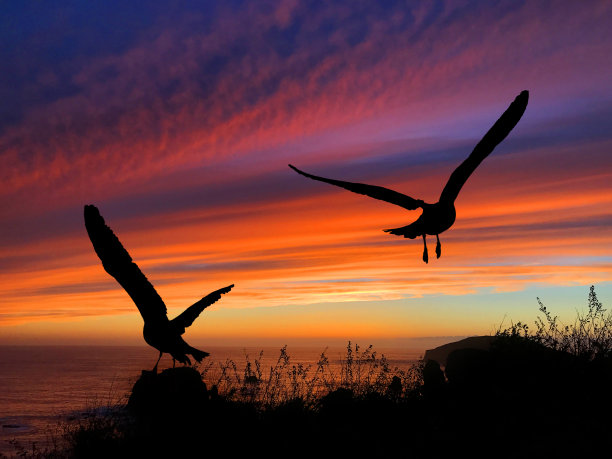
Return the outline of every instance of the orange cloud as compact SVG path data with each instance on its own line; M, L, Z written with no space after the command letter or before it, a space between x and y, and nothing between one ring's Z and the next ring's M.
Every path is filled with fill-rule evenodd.
M388 302L438 295L465 295L491 291L517 291L532 285L580 285L611 280L610 191L610 140L605 115L610 113L608 19L612 13L607 2L547 9L545 23L541 4L525 4L503 14L487 7L477 14L456 11L451 4L437 16L426 10L396 11L390 16L363 15L362 36L354 37L344 23L323 38L315 32L331 18L357 20L329 5L305 15L301 4L286 1L269 16L252 4L245 13L225 12L205 31L168 27L118 53L82 60L70 83L76 90L30 108L19 122L0 131L0 204L3 214L0 320L3 326L47 321L55 325L77 318L110 318L136 312L129 298L101 268L84 231L81 213L84 203L95 203L175 314L209 291L234 281L237 287L214 308L226 311L351 302ZM380 230L407 224L419 215L296 176L286 165L289 161L321 174L382 184L430 201L436 200L448 176L519 90L531 89L531 103L521 124L468 181L457 202L458 220L442 237L442 259L421 263L422 242L397 239ZM287 28L298 17L304 17L291 50L275 50L264 34ZM330 335L338 333L340 317L329 316L319 329L312 317L291 333ZM367 319L352 321L354 333L399 333L390 316L386 325ZM257 333L271 333L280 322L278 308L275 317ZM436 333L431 318L420 325L422 333Z

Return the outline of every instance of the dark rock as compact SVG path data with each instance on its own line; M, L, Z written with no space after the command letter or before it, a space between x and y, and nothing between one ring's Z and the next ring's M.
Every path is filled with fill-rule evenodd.
M141 376L134 386L128 402L128 410L136 416L163 417L167 419L178 416L182 418L190 417L199 414L208 401L209 397L206 385L202 380L201 375L194 369L190 367L180 367L165 370L159 374L147 371L143 371Z

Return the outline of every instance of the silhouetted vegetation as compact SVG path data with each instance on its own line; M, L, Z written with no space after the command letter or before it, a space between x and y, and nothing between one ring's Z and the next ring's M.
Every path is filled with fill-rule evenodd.
M57 444L44 455L22 452L22 457L204 457L218 450L230 457L259 453L268 457L294 456L385 457L391 454L413 457L453 457L467 454L471 457L587 457L606 449L610 422L612 375L612 320L591 287L586 312L579 312L573 325L564 325L538 300L541 314L533 331L521 322L497 332L488 349L459 348L449 352L444 369L435 360L421 361L406 372L393 367L370 347L364 348L350 344L336 374L324 351L314 366L293 363L286 348L281 349L277 360L267 369L262 365L262 354L239 365L231 359L221 364L208 363L198 371L190 367L168 369L158 375L146 371L135 385L126 409L84 418L65 427L62 448Z
M354 345L349 341L346 349L346 353L340 364L339 370L334 371L326 352L321 353L316 365L293 364L285 346L281 348L276 362L266 371L262 364L263 352L253 360L246 354L244 369L239 371L239 364L230 359L223 363L211 362L201 369L202 378L211 385L216 393L228 400L252 403L261 408L272 408L284 403L298 399L307 406L314 407L323 395L341 388L351 390L354 394L361 395L374 392L385 393L395 377L399 381L404 392L417 389L421 383L421 375L416 367L407 371L396 368L392 368L384 355L378 355L371 345L364 349L358 345Z
M553 316L538 297L537 300L542 316L538 316L535 323L536 329L535 333L531 332L528 325L519 322L506 329L498 331L497 335L507 338L522 337L556 351L564 352L577 357L588 360L606 359L611 357L612 349L612 311L607 313L597 296L593 285L589 293L586 312L577 312L576 318L573 324L565 325L558 320L558 316Z
M315 365L294 364L286 347L281 348L277 360L268 368L264 368L262 352L253 360L246 354L244 363L230 360L221 363L212 361L199 367L180 367L155 374L145 370L134 386L129 401L125 407L93 413L63 425L61 430L54 433L52 446L42 451L20 447L16 451L23 457L158 457L163 454L172 457L201 455L212 449L226 448L229 456L249 453L265 438L272 436L273 450L266 455L274 457L287 448L302 444L306 450L327 445L331 439L337 440L338 428L350 430L345 434L350 438L355 434L354 444L347 449L358 448L361 437L359 429L353 431L344 416L347 409L355 412L353 421L368 422L366 414L377 408L381 402L392 403L404 399L412 392L417 393L422 384L419 365L406 371L391 367L384 355L380 355L370 346L363 348L349 342L339 365L331 365L326 352L322 353ZM345 423L344 427L334 424L337 420Z

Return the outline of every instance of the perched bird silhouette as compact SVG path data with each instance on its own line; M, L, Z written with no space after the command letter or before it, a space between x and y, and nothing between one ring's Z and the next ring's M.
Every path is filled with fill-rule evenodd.
M291 168L303 176L330 184L411 210L422 208L422 213L416 221L409 225L399 228L383 230L386 232L412 239L422 235L424 245L423 260L426 264L429 258L427 248L426 235L435 235L437 239L436 254L438 259L441 254L441 246L439 238L439 234L450 228L454 223L456 216L454 203L463 185L478 166L511 131L521 118L527 106L529 95L528 91L522 91L480 141L469 156L454 170L442 192L438 202L431 204L383 187L337 180L316 176L302 171L290 164Z
M166 306L155 289L132 259L113 232L105 223L97 208L92 205L85 205L84 210L84 217L86 229L95 251L100 259L106 272L116 279L134 301L144 320L143 336L146 342L161 352L153 370L155 373L163 353L169 353L173 357L173 362L178 361L185 364L191 364L188 354L199 362L210 353L193 348L180 337L185 333L185 329L191 325L204 309L219 300L222 294L229 292L233 288L233 284L215 291L198 301L172 320L168 319Z

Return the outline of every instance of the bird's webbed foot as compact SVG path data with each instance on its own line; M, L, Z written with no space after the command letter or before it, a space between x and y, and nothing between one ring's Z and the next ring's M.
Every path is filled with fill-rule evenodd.
M437 236L436 234L437 241L436 250L436 254L437 258L440 258L441 254L441 245L438 234Z
M426 241L426 236L427 235L423 234L423 239L424 247L423 254L422 258L425 263L428 263L428 253Z

